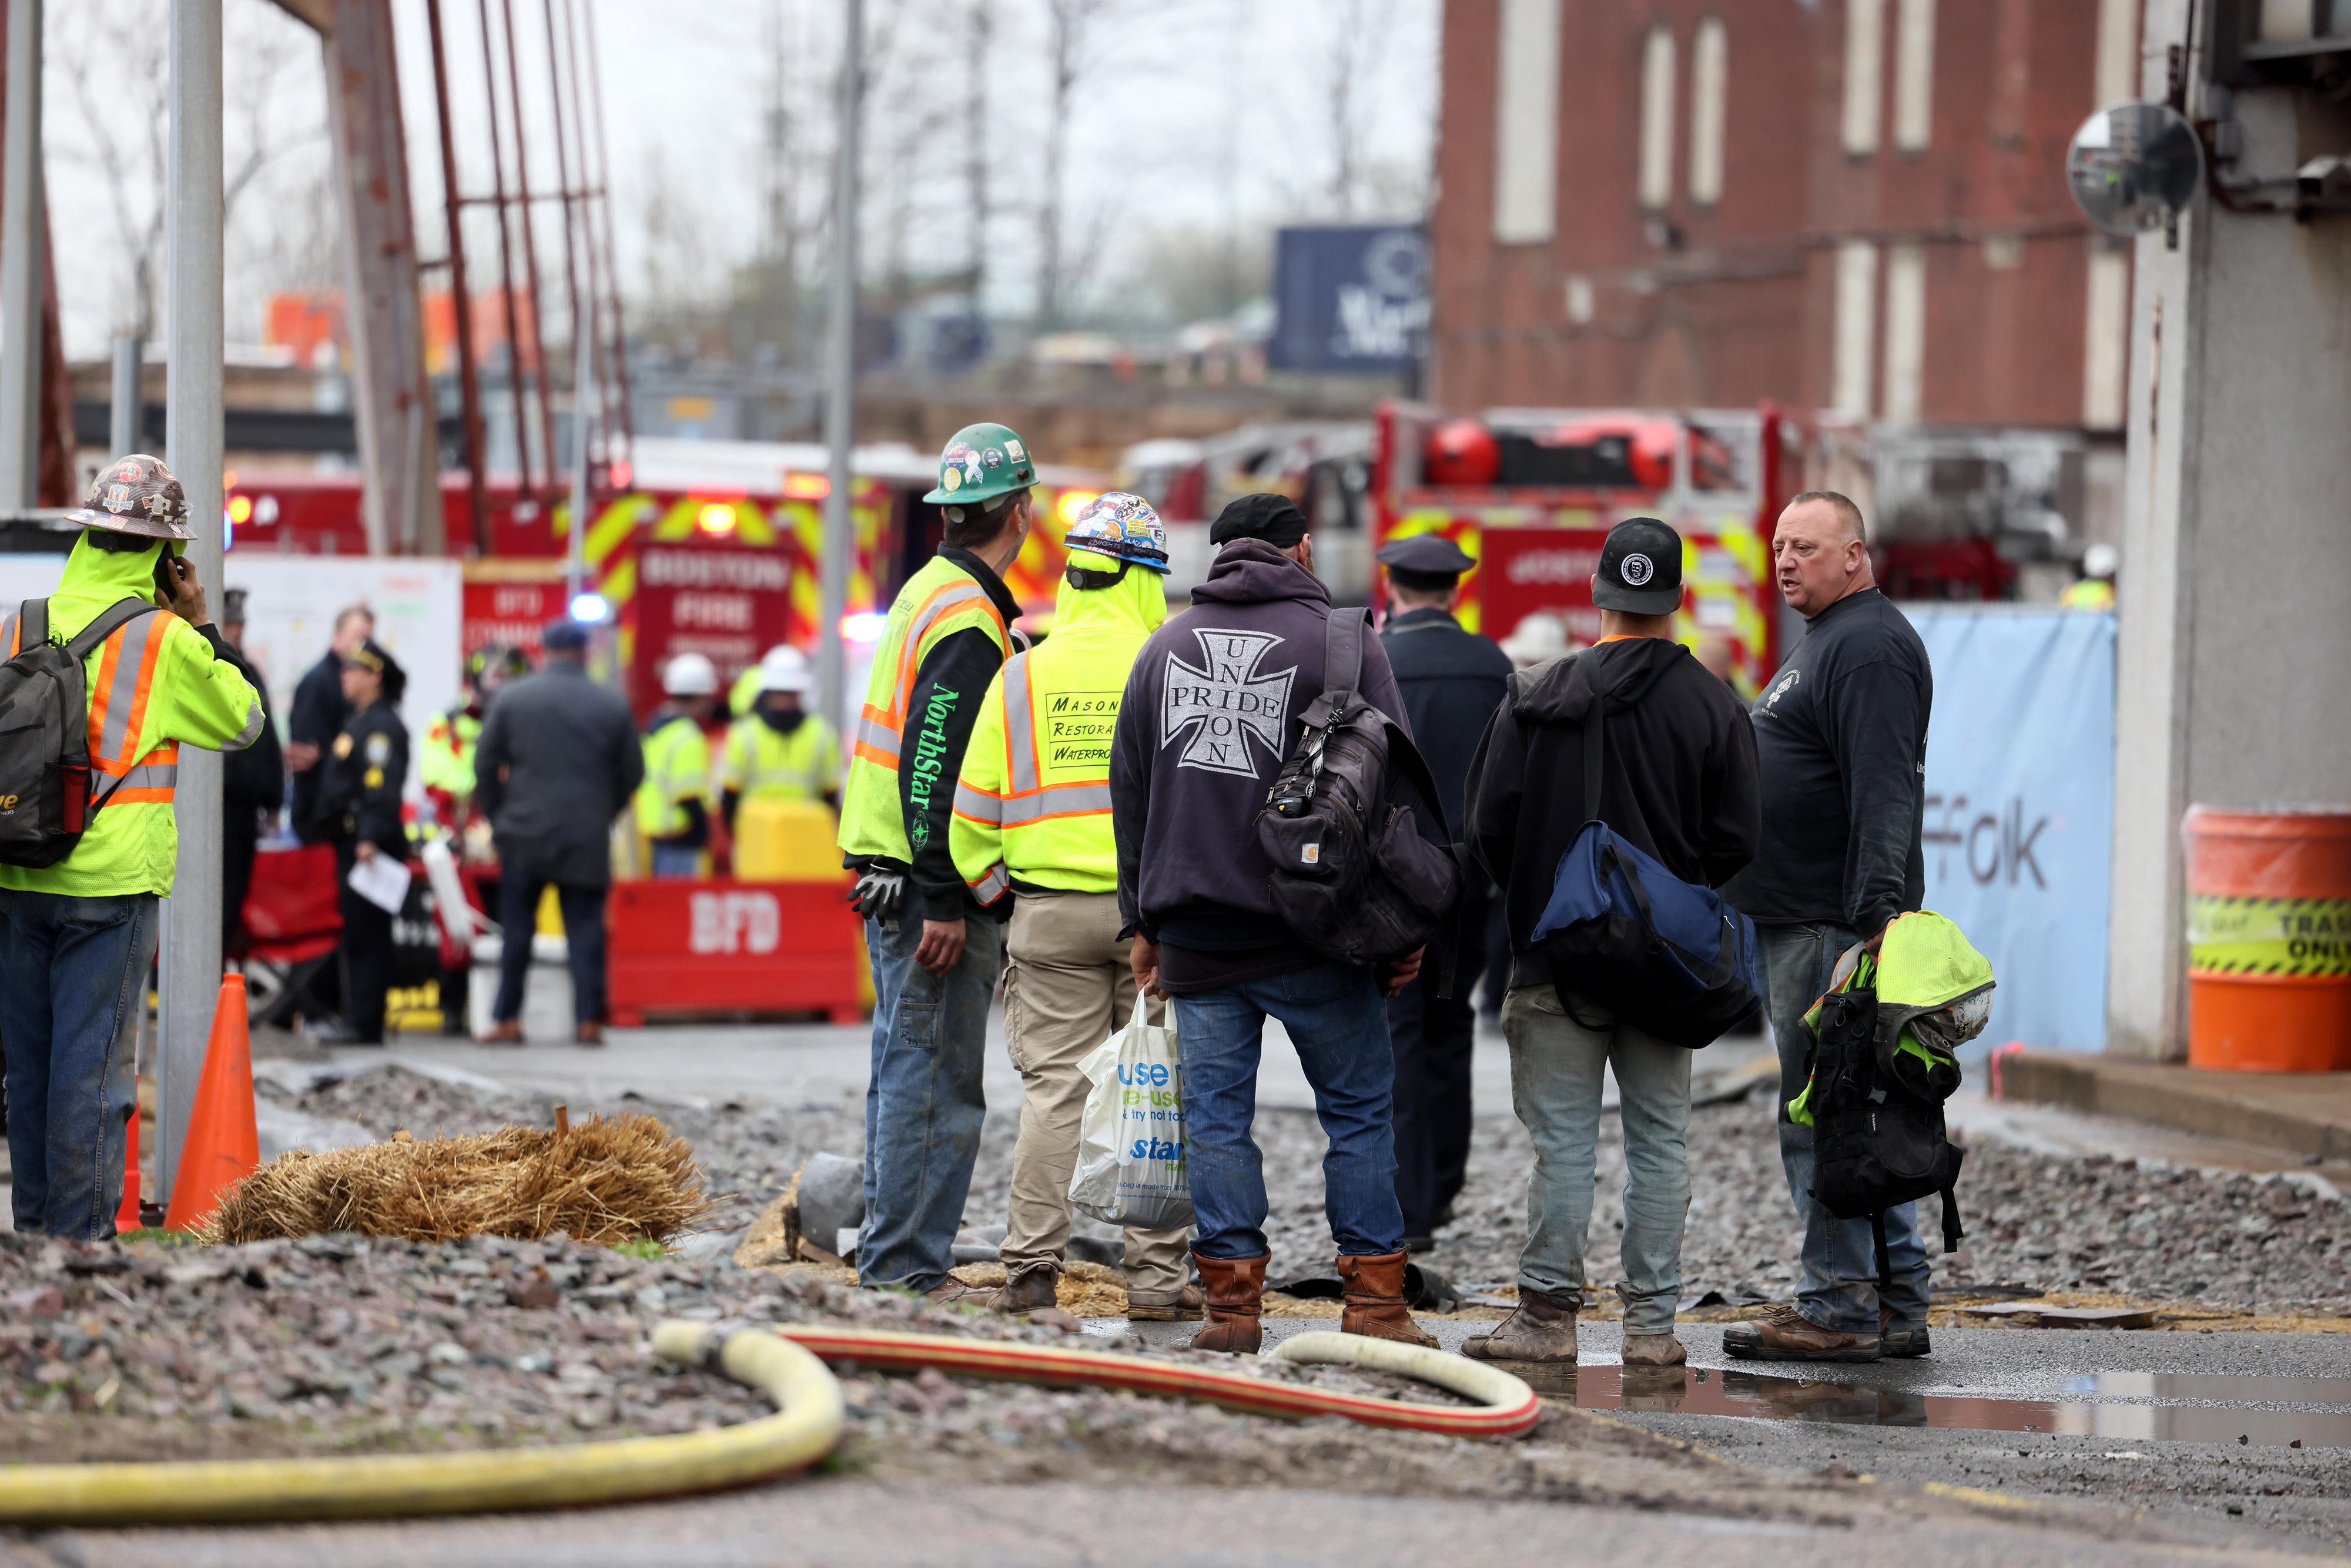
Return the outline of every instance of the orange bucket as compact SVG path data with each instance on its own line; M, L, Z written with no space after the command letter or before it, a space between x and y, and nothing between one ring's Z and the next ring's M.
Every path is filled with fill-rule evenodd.
M2195 806L2182 822L2187 853L2190 1009L2189 1061L2192 1066L2233 1071L2300 1072L2351 1070L2351 812L2241 812Z

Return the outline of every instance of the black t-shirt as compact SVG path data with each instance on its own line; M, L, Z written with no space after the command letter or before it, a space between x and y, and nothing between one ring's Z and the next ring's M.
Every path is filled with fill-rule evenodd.
M1730 904L1757 921L1773 923L1834 922L1869 936L1895 915L1919 907L1923 895L1922 820L1924 764L1933 678L1924 643L1907 617L1874 588L1841 600L1818 615L1751 710L1762 788L1762 838L1756 858L1722 892Z

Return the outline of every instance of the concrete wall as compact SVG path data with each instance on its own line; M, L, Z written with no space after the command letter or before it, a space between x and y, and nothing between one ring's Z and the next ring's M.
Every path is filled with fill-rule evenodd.
M2158 234L2137 242L2118 659L2114 922L2109 976L2109 1051L2168 1060L2184 1057L2187 1046L2181 815L2191 802L2246 809L2351 803L2351 214L2324 214L2308 223L2219 210L2205 197L2184 217L2176 251ZM2309 157L2351 150L2351 107L2320 104L2306 91L2262 88L2233 98L2245 144L2233 177L2289 173ZM2151 0L2141 96L2162 98L2164 49L2180 37L2186 0ZM2199 91L2191 119L2217 111Z

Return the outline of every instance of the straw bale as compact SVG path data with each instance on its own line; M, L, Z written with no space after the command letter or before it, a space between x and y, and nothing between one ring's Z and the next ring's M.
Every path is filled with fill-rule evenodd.
M583 1242L602 1246L645 1238L664 1241L705 1221L713 1208L690 1145L649 1115L592 1117L564 1131L511 1126L486 1134L418 1141L402 1132L388 1142L322 1153L292 1151L264 1166L229 1190L198 1238L209 1243L235 1243L339 1230L425 1242L480 1234L535 1239L560 1230Z

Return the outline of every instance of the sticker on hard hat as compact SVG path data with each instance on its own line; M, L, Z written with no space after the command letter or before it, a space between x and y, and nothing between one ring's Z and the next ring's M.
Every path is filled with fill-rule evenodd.
M2190 894L2188 934L2190 971L2208 974L2262 977L2351 977L2351 899L2272 899Z

